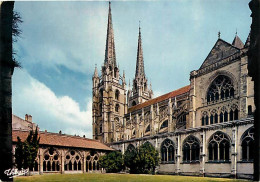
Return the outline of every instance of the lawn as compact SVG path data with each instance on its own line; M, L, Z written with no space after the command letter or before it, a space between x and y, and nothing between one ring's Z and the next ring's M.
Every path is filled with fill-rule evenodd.
M13 180L16 182L46 182L50 181L57 182L69 182L102 181L117 181L115 182L122 181L135 181L133 182L140 181L147 182L154 181L158 181L162 182L166 181L183 182L217 182L222 181L222 182L226 181L233 182L245 182L245 180L239 180L220 178L195 177L180 176L170 175L146 175L124 174L92 174L86 173L88 174L50 174L21 177L17 177Z

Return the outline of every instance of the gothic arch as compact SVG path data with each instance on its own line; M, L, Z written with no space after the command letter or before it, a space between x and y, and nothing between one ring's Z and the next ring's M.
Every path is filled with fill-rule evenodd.
M160 123L159 131L160 130L167 128L168 128L169 122L168 124L168 119L164 120Z
M241 151L241 160L244 161L253 161L254 157L254 147L255 143L254 136L254 128L253 126L251 127L245 131L241 137L240 141Z
M192 135L187 136L183 142L182 148L183 154L183 161L186 162L199 161L200 153L200 140L196 137Z
M231 140L230 136L225 133L221 132L222 131L218 131L213 134L212 134L207 143L208 145L208 161L229 161L231 157L230 155L231 145Z
M202 98L205 98L207 101L207 95L209 90L212 85L212 84L219 76L223 76L228 77L231 81L231 82L233 85L234 90L234 94L235 96L238 90L238 83L234 75L231 73L227 71L223 70L219 71L218 71L214 74L206 81L205 85L207 85L205 89L207 91L203 93Z
M61 167L60 168L61 160L60 153L56 148L50 147L46 149L43 154L43 171L60 171Z
M133 144L129 144L127 147L127 150L131 150L135 149L135 146Z
M119 90L117 89L116 88L115 95L115 99L118 100L119 100L120 94Z
M166 138L162 143L160 149L161 147L161 159L162 163L174 163L175 155L174 156L175 152L175 143L170 139Z
M149 123L145 128L145 134L150 132L151 128Z

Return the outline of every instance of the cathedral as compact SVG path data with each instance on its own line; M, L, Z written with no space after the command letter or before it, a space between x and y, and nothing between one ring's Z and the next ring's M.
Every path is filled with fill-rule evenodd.
M169 174L246 178L252 178L253 172L254 120L253 114L255 109L254 100L254 91L252 78L248 74L248 58L247 54L250 43L250 35L244 44L236 34L232 43L227 42L221 39L219 34L215 44L198 69L190 72L190 84L178 89L155 98L153 98L153 92L146 76L143 57L141 31L139 27L135 77L132 83L132 88L126 89L125 73L121 76L117 64L111 10L111 4L109 4L106 45L104 63L101 69L100 77L96 66L93 77L93 105L92 110L93 124L93 138L102 142L123 153L131 147L137 147L148 141L160 154L160 164L157 169L157 173Z

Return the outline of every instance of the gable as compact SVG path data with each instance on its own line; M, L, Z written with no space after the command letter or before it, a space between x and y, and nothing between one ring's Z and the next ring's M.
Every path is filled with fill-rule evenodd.
M232 55L240 51L239 50L239 49L226 42L221 39L218 39L214 46L211 50L207 57L201 66L200 69L204 68L215 63Z

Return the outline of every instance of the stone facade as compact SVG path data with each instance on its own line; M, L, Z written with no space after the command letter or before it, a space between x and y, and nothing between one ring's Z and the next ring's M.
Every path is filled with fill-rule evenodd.
M107 95L103 95L96 96L96 93L103 89L104 81L99 80L98 84L93 89L93 136L103 142L108 143L112 147L124 153L130 144L136 147L145 142L149 142L160 152L161 162L157 170L160 173L165 173L191 175L214 176L228 177L251 178L253 173L253 153L254 139L253 114L255 109L254 100L254 89L253 82L247 71L248 59L247 54L250 43L249 37L244 45L237 34L231 44L221 39L219 34L217 41L199 69L190 72L190 84L186 86L153 99L152 98L152 88L148 92L150 98L133 100L137 98L141 98L143 93L139 91L136 97L129 88L128 101L123 94L119 103L125 106L119 117L115 115L114 94L113 90L114 85L113 81L108 82L107 87L106 94L111 93L110 101L107 100ZM139 35L137 59L136 74L140 71L140 66L145 79L143 59L143 54L141 50L141 35L139 30ZM114 134L107 138L104 132L96 133L95 128L98 127L99 123L103 123L107 128L105 132L110 131ZM111 109L106 113L98 111L98 104L104 105L105 102ZM142 84L138 86L134 85L137 77L134 78L133 90L136 88L144 88ZM120 93L125 93L126 91L125 87L121 87ZM118 125L115 121L115 117L119 119ZM111 16L111 7L109 7L109 16ZM93 78L97 75L96 69ZM108 30L108 37L111 37ZM102 97L98 101L97 97ZM103 74L101 79L104 80ZM98 117L96 113L100 113ZM95 86L95 79L93 83Z

